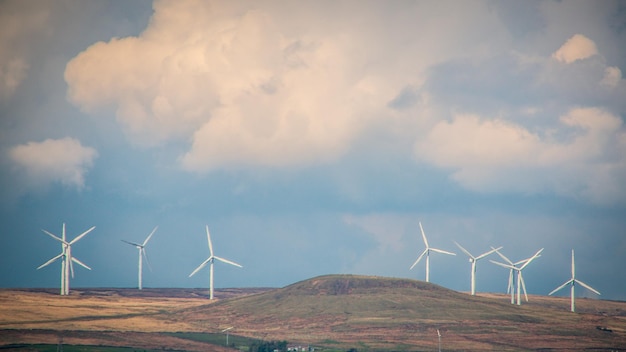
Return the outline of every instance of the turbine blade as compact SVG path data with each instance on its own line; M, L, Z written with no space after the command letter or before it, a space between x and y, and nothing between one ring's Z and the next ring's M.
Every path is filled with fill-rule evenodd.
M526 263L527 261L531 259L532 258L528 258L521 260L513 264L514 265L516 266L522 264ZM541 257L541 255L539 255L534 258L535 259Z
M74 257L72 257L71 260L73 262L75 262L85 268L89 270L93 270L91 268L76 258ZM72 271L73 273L73 269L72 268ZM73 268L73 266L71 267Z
M148 265L149 270L152 271L151 266L146 253L145 248L142 247L141 249L141 253L142 253L147 265Z
M121 241L134 246L138 247L142 247L142 245L134 242L127 241L122 239Z
M52 258L43 264L38 267L37 270L38 270L52 263L60 258L64 255L64 253L60 253L60 254Z
M497 249L495 248L491 248L493 249L480 255L475 258L476 260L481 259L495 252L504 247L498 247Z
M536 254L526 260L526 262L518 269L521 270L523 269L535 259L540 256L540 254L543 250L545 248L541 248L540 250L535 253Z
M508 263L512 265L513 265L513 263L510 259L505 256L498 250L494 251L504 260ZM493 246L492 249L494 249Z
M421 222L419 222L419 224L420 228L424 243L425 243L426 248L429 248L429 245L426 237Z
M67 243L64 240L51 233L46 230L42 229L42 231L50 236L56 240L61 242L63 243Z
M513 269L510 269L509 279L508 282L507 293L510 293L513 285Z
M526 300L528 303L528 298L526 290L525 283L523 279L522 273L523 272L519 271L518 275L520 275L520 281L523 291Z
M204 267L206 266L206 264L210 262L213 258L212 256L208 258L193 271L189 276L190 277L197 273L200 270Z
M159 226L156 226L146 239L144 241L142 245L142 247L146 245L150 239L156 231L158 227Z
M73 263L72 265L73 260L75 260L74 258L70 258L72 259L68 261L69 263L70 264L65 264L70 266L71 277L74 278L74 272Z
M600 295L600 292L596 290L590 286L581 281L577 280L578 279L573 279L573 281L574 281L582 286L595 293L599 295Z
M413 264L410 268L410 270L414 268L412 267L415 267L425 254L427 253L428 249L425 249Z
M432 249L432 251L444 254L453 255L457 255L454 253L443 250L434 248L430 248L431 251Z
M229 264L243 268L241 265L229 260L220 257L214 256L214 258L225 263Z
M513 270L517 269L512 265L506 264L491 260L488 260L494 264L498 265L505 268Z
M92 227L75 238L71 241L69 243L70 245L75 243L90 232L95 229L95 226Z
M464 248L458 243L455 241L453 241L465 254L471 258L476 259L471 253Z
M568 284L572 284L573 282L574 281L570 279L549 293L549 295L553 295L553 294L567 286Z
M208 240L208 244L210 252L211 257L212 256L214 255L213 250L212 243L209 231L208 225L206 225L206 231Z
M574 253L574 249L572 249L572 258L571 269L572 279L576 278L575 277L575 268Z

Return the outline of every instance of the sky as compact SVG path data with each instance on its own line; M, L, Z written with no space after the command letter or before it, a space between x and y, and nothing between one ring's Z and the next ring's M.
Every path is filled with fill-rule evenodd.
M576 250L576 277L603 293L600 297L579 288L578 296L626 301L626 102L626 2L622 1L296 1L140 1L9 0L0 2L0 287L60 287L60 262L35 270L60 252L60 245L41 229L60 235L65 222L69 240L96 225L94 230L74 244L72 254L93 270L77 267L71 287L133 287L137 285L137 250L120 240L140 242L158 225L146 248L151 270L144 270L143 287L208 287L208 269L187 277L209 255L205 226L210 228L215 254L241 264L243 269L216 262L215 287L280 287L323 274L357 274L425 280L424 261L409 269L425 247L419 229L420 221L432 247L454 252L458 255L431 254L430 282L458 291L469 291L470 264L454 240L476 256L497 245L513 262L527 258L543 247L542 255L523 270L528 294L545 295L570 278L571 250ZM501 259L495 254L477 262L477 292L506 292L509 271L487 261Z

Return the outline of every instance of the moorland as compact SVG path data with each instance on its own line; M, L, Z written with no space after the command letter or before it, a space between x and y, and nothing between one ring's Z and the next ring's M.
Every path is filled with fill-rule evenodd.
M509 296L504 294L480 293L474 296L417 280L351 275L327 275L306 280L281 288L245 288L216 290L216 300L208 300L206 289L148 288L140 291L136 289L106 288L73 289L69 296L60 296L57 289L0 289L0 348L8 350L37 350L47 346L86 346L103 351L104 346L147 350L220 351L246 350L253 341L287 341L289 346L305 346L326 351L436 351L441 343L441 351L626 351L626 302L577 298L577 313L569 312L569 298L532 295L520 306L510 304ZM228 346L222 331L231 327Z

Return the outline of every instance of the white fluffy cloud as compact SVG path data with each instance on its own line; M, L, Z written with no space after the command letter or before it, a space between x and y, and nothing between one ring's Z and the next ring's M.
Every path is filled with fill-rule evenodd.
M367 106L367 97L358 95L360 77L345 76L350 69L345 52L350 38L325 41L307 38L292 38L265 12L251 9L244 11L227 3L179 2L156 2L153 20L147 30L139 37L130 37L93 45L68 63L65 76L69 86L68 98L87 112L109 105L115 106L117 117L133 141L146 146L152 146L174 139L193 139L192 149L182 158L184 168L197 171L230 164L282 165L329 158L344 150L356 125L355 116L362 106Z
M85 173L93 166L93 162L98 154L94 148L82 146L79 140L70 137L61 139L48 139L42 142L31 142L13 147L9 151L9 157L26 176L25 182L34 187L44 187L52 183L58 182L67 186L82 189L85 185Z
M421 135L432 144L417 143L419 159L454 171L454 178L472 190L499 192L553 192L598 197L605 192L600 178L610 179L621 172L620 162L609 161L612 148L600 148L602 154L593 158L563 156L578 149L574 140L560 140L554 136L576 136L578 143L602 140L596 127L573 125L556 117L567 111L574 115L578 106L593 106L615 118L624 110L621 95L626 89L620 69L599 53L595 41L577 33L559 47L554 40L574 31L570 28L529 29L521 45L488 2L479 1L460 4L453 2L421 3L391 7L372 2L362 4L312 3L156 1L148 27L136 37L117 38L93 44L67 63L65 74L69 100L86 112L111 110L132 142L149 148L173 142L188 143L189 149L179 154L181 168L197 173L227 168L304 166L335 161L367 144L370 150L387 148L389 144L410 145ZM534 9L538 18L560 15L560 3ZM542 117L551 114L546 120L519 120L521 109ZM579 30L601 40L607 38L587 27ZM457 116L453 122L440 122L452 113ZM619 140L621 127L608 134ZM462 150L448 138L461 140ZM533 160L538 155L556 161ZM501 116L497 119L487 119L483 116ZM385 135L385 143L375 139ZM451 4L458 10L450 13Z
M599 53L598 52L596 45L592 40L581 34L575 34L562 45L552 56L552 57L561 62L569 63L588 58Z
M278 166L305 165L334 160L346 153L355 137L375 119L385 118L384 110L399 88L420 77L428 66L460 49L466 52L482 52L493 42L501 42L503 37L485 34L503 32L493 29L500 26L497 16L487 11L484 3L468 4L462 16L450 15L448 4L417 4L395 13L393 20L380 16L380 11L390 10L375 3L352 6L330 3L302 3L294 4L232 2L158 1L154 3L154 14L148 27L137 37L118 38L92 45L67 64L65 75L69 100L87 112L112 108L132 142L145 146L153 146L176 140L191 141L191 149L180 157L181 165L189 171L204 171L233 166ZM434 32L426 31L434 23L447 26L445 30ZM481 40L481 46L472 45L475 40Z
M626 175L626 131L620 118L601 109L593 108L574 108L560 118L560 125L557 130L549 128L539 131L531 131L517 124L500 119L490 119L473 115L456 115L452 121L438 122L424 139L415 144L415 152L419 159L452 170L452 178L469 189L481 192L497 192L508 191L530 193L554 192L571 197L580 197L598 202L609 202L624 198L623 180ZM566 136L560 138L555 135L555 130Z

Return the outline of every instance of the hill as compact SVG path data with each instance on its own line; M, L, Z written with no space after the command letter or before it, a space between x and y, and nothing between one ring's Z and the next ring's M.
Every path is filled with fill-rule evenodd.
M488 297L474 296L454 291L432 284L414 280L348 275L329 275L299 282L284 288L239 298L235 298L181 312L181 318L205 326L236 326L236 333L261 338L281 339L314 345L332 346L343 349L354 348L361 350L437 350L437 328L442 333L442 349L447 350L482 351L565 350L614 350L626 347L626 302L579 300L581 308L589 312L584 314L568 312L565 301L558 310L553 297L540 299L536 296L530 299L535 303L518 306L510 304L506 295Z
M61 337L66 344L125 346L136 348L199 351L226 351L231 350L211 344L208 337L224 339L221 330L232 326L231 338L246 337L267 340L285 340L291 343L341 350L355 348L361 351L437 351L437 330L441 331L443 351L540 351L626 350L626 302L618 302L584 299L577 300L578 313L569 312L569 298L560 297L530 296L531 301L520 306L511 305L507 295L489 294L474 296L416 280L350 275L327 275L306 280L278 289L230 289L217 291L218 301L207 301L206 290L182 289L146 289L141 292L130 289L77 289L68 297L59 296L56 290L0 290L0 347L16 343L57 343Z

